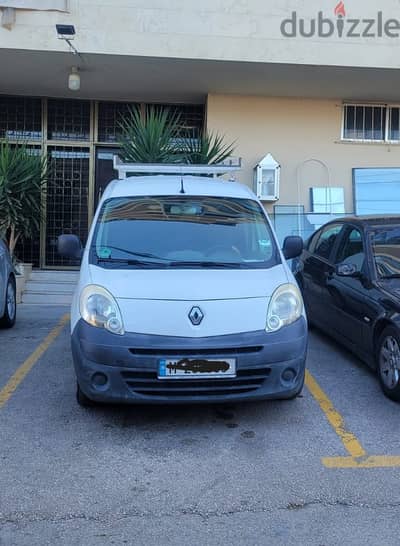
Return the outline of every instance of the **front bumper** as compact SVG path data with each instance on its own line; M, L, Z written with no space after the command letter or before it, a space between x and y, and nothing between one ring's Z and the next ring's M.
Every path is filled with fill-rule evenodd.
M93 401L116 403L144 403L149 404L223 402L290 398L301 390L304 378L307 343L307 325L303 317L299 320L275 333L260 331L203 338L169 337L129 333L119 336L91 326L80 319L73 332L71 342L75 370L81 390ZM181 358L186 356L216 359L235 358L237 365L237 378L158 380L157 373L159 360L167 357ZM293 380L285 381L281 374L288 369L292 370Z

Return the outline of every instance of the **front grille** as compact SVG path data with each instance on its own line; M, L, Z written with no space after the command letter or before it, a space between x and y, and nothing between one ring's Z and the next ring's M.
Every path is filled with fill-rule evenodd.
M161 353L163 357L167 357L175 356L179 358L183 356L193 356L193 357L214 355L223 355L227 358L233 357L242 354L256 353L261 351L264 348L261 346L255 346L251 347L224 348L196 349L160 349L130 348L129 350L132 355L140 355L160 357Z
M222 379L190 380L186 379L176 380L159 380L156 373L142 370L128 371L121 372L121 374L126 383L131 390L138 394L154 397L171 397L169 398L221 396L232 395L249 393L261 387L264 382L271 372L271 368L254 368L238 370L236 378Z

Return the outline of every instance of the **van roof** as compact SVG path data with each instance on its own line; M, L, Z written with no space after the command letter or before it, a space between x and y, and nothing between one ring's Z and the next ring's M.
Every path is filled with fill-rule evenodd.
M205 177L170 175L148 175L146 176L137 176L124 179L114 180L110 182L103 194L103 199L107 199L113 197L138 196L167 195L181 195L182 183L185 195L201 196L199 195L210 196L231 197L251 199L257 199L254 193L246 185L236 182L228 181L221 179Z

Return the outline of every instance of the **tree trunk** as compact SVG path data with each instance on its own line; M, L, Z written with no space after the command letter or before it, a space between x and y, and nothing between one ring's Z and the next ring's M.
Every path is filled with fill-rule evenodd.
M14 258L14 254L15 248L19 238L20 234L16 234L15 231L15 227L13 224L10 229L9 246L9 251L12 258Z

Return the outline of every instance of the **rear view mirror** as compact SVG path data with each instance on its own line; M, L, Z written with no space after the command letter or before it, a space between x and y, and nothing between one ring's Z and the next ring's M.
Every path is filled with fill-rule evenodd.
M287 260L298 257L303 252L304 244L302 238L298 236L289 236L285 238L282 249L284 256Z
M342 264L344 263L336 265L335 270L335 271L338 276L347 277L360 277L361 273L355 264Z
M63 234L58 237L57 244L57 249L59 254L64 257L68 258L77 259L81 260L83 250L81 243L79 239L76 235L68 234Z

